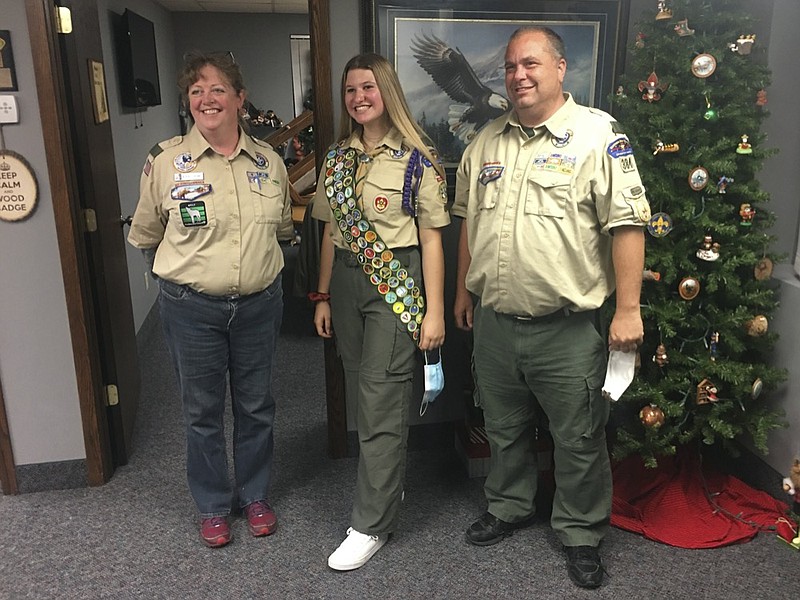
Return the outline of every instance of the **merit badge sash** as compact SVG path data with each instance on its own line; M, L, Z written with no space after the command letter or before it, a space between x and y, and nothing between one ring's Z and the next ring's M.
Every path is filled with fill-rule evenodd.
M408 270L385 244L358 207L355 189L356 159L365 162L372 159L366 155L358 156L356 149L335 147L326 154L326 177L324 181L325 191L335 219L345 241L356 258L364 273L415 342L419 340L420 328L424 315L424 299L420 288Z

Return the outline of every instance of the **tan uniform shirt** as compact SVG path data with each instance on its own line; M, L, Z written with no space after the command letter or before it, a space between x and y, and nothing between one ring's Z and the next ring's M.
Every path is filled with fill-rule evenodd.
M383 147L366 166L366 178L361 196L357 200L361 212L372 225L388 248L419 246L418 233L414 220L402 207L404 178L411 152L403 143L402 135L393 127L377 147ZM420 181L418 199L418 223L421 228L436 228L448 225L450 220L446 205L446 184L433 166L425 165ZM324 161L313 203L312 216L321 221L332 222L331 233L335 247L348 248L334 219L330 204L326 194L324 181L333 174L326 173ZM354 135L342 145L355 149L360 155L365 150L358 135Z
M156 145L148 156L140 181L140 197L127 240L138 249L157 248L153 271L162 278L214 296L245 295L262 291L277 277L284 265L283 255L277 239L290 239L293 234L287 172L282 160L268 144L241 133L238 146L230 159L213 151L196 126L185 136L179 136Z
M569 94L565 95L567 102L529 138L512 112L488 124L466 149L457 173L456 198L451 213L466 219L471 263L466 279L467 288L481 298L482 304L504 314L540 316L565 308L579 312L598 308L616 287L611 252L611 230L622 225L645 226L651 214L628 140L611 116L601 111L577 105Z

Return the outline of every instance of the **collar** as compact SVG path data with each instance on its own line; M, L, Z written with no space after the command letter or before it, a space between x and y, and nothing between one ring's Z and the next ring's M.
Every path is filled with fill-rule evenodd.
M376 147L376 149L385 146L393 150L401 150L403 147L403 135L394 127L392 126ZM354 132L346 143L347 146L365 152L364 146L358 133Z
M196 159L201 156L207 151L212 148L209 143L203 136L197 127L193 126L186 135L185 139L192 157ZM256 153L259 152L259 148L249 135L244 134L243 130L239 126L239 138L237 146L232 155L233 157L237 156L240 152L245 152L251 159L256 160Z
M572 120L573 112L578 106L569 92L564 93L565 103L548 119L543 123L533 129L538 132L545 128L556 138L564 138L567 134L569 130L568 125ZM512 127L522 131L523 128L519 121L515 112L512 110L505 115L506 122L502 132L508 132Z

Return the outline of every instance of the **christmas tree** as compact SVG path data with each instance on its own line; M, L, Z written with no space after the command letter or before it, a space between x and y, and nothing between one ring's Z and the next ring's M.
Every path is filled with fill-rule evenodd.
M648 466L656 466L659 456L675 454L677 447L690 443L719 444L735 455L734 439L749 437L754 446L765 454L768 431L783 425L781 414L768 406L765 393L787 377L784 371L768 364L777 335L768 325L778 303L770 277L773 263L780 258L769 253L773 238L767 233L775 217L767 210L768 195L760 188L757 175L765 159L777 150L767 148L759 126L767 115L765 105L770 76L766 63L766 49L752 33L753 19L731 0L676 0L655 3L652 14L643 16L630 49L624 75L613 99L612 111L630 138L653 214L646 236L646 269L643 275L642 314L646 330L640 366L633 383L615 406L614 419L618 424L614 445L615 459L638 453Z

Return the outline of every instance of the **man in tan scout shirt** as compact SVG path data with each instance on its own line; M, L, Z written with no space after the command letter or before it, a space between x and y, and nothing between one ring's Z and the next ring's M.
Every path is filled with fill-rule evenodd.
M537 481L536 458L531 437L538 414L545 413L553 437L556 487L551 524L565 547L569 578L579 587L598 588L604 575L598 549L610 522L612 482L604 430L610 409L601 392L606 363L606 349L634 350L644 337L639 298L644 258L643 228L650 214L629 141L613 118L601 111L577 105L561 88L566 68L563 40L548 28L523 28L512 34L505 56L506 88L514 110L487 125L465 151L457 176L456 199L451 213L465 219L460 236L455 316L458 327L473 330L476 401L482 406L493 458L485 489L489 510L466 531L467 542L480 546L491 545L533 522ZM606 342L597 332L595 312L616 289L616 309Z

